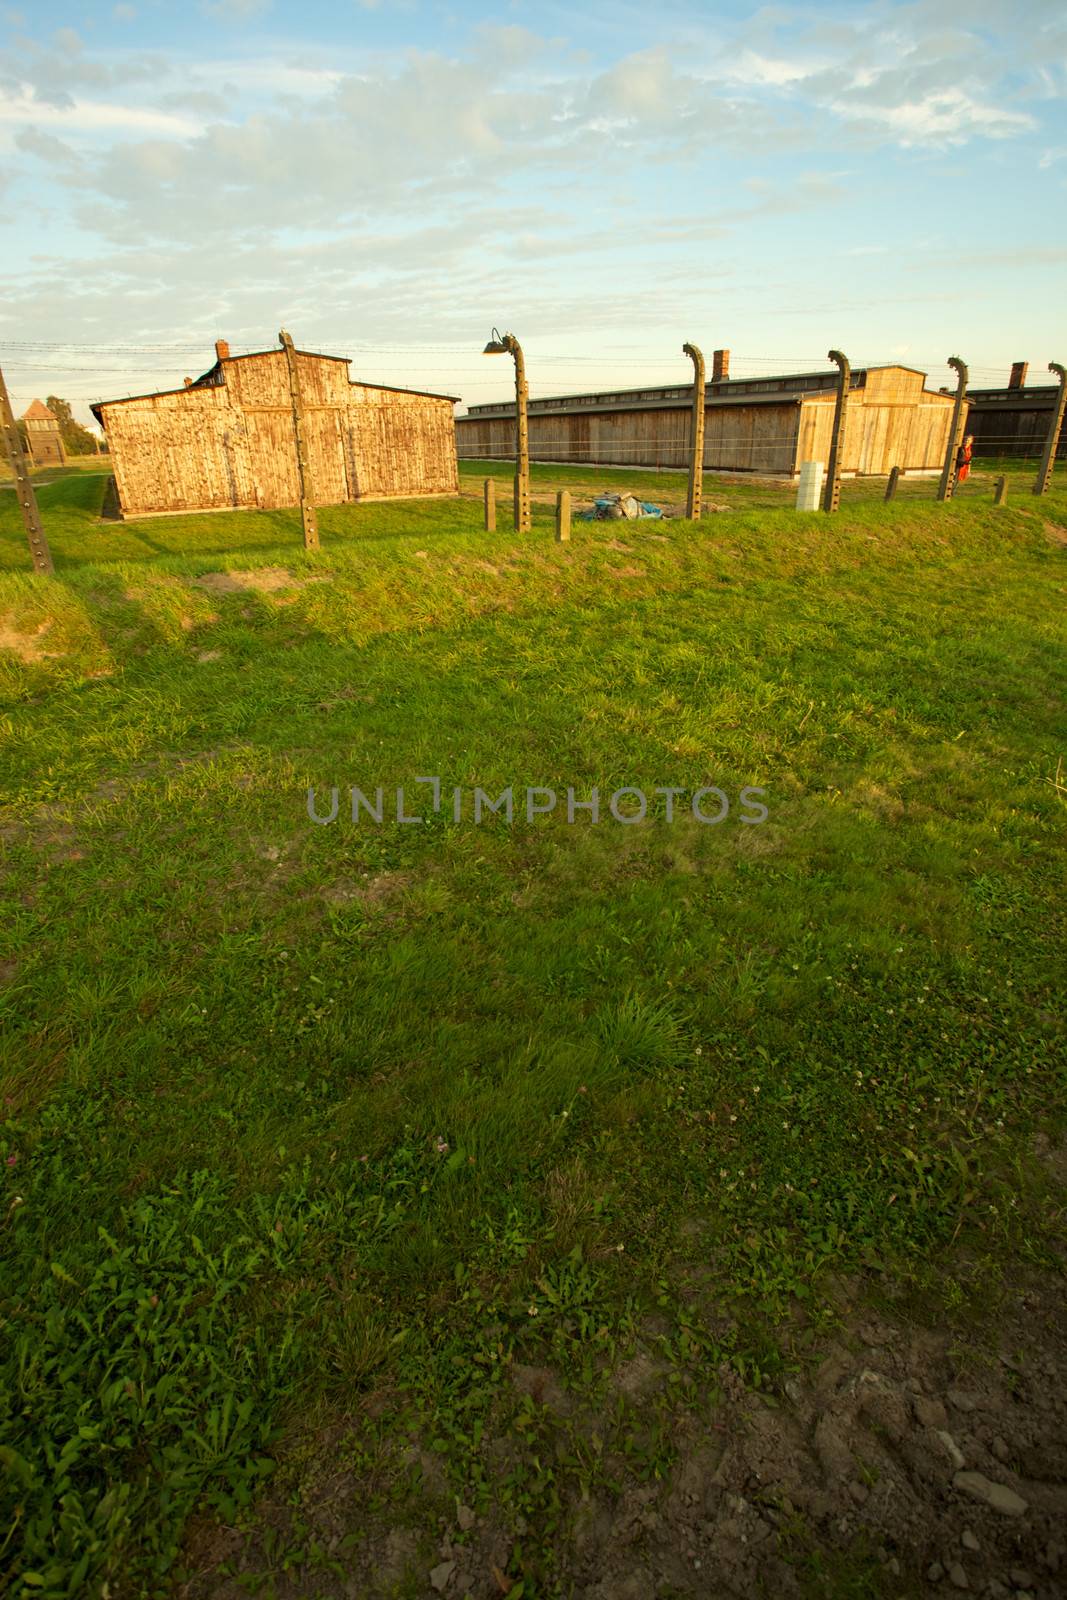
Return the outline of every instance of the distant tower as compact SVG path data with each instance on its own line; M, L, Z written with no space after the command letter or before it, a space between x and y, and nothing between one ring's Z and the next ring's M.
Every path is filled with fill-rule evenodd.
M36 467L51 465L63 465L66 459L58 420L40 400L34 399L22 418L26 426L27 442L32 463Z

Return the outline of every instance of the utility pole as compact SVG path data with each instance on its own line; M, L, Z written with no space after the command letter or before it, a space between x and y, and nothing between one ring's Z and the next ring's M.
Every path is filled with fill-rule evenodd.
M1063 365L1055 362L1049 362L1049 370L1059 376L1059 390L1057 403L1055 407L1038 476L1033 487L1033 493L1040 495L1045 493L1050 487L1060 433L1062 427L1067 399L1067 371Z
M828 358L838 366L839 371L830 454L822 509L828 513L837 512L840 502L840 467L844 438L847 398L851 374L849 361L842 352L832 349L828 353Z
M694 367L694 382L691 436L691 453L686 515L688 520L699 520L702 508L702 489L706 407L705 400L705 365L702 353L695 345L686 342L682 351L692 359Z
M944 502L952 498L956 480L956 459L960 446L965 417L964 405L968 378L968 367L958 356L951 356L947 364L957 372L957 387L950 436L937 495L938 502Z
M302 520L304 549L319 549L319 537L313 487L307 453L305 424L296 355L291 336L283 329L278 336L286 356L292 405Z
M16 492L35 571L51 575L55 571L42 524L20 436L16 425L3 375L0 370L0 425L3 431L6 453L14 476Z

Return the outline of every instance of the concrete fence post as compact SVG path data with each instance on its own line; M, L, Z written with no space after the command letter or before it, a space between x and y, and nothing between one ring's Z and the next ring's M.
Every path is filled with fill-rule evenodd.
M689 520L699 520L701 516L706 405L705 396L705 362L700 348L687 342L683 347L683 352L691 358L694 368L694 379L690 447L690 458L686 516Z
M0 371L0 429L3 433L5 449L14 478L16 494L34 568L38 573L53 574L54 568L48 544L43 528L28 466L3 376Z
M966 415L965 401L968 378L968 367L958 356L951 356L947 364L957 372L957 387L950 434L937 495L938 503L951 499L956 484L956 460L961 444Z
M557 493L556 508L555 537L557 542L565 542L570 540L571 532L571 507L570 492L565 489Z
M894 465L890 472L884 496L885 501L888 502L894 499L896 494L901 474L900 466Z
M1007 498L1008 482L1006 476L1000 476L995 480L994 506L1003 506L1006 502Z
M484 500L484 527L486 531L496 531L496 487L494 478L486 478L484 482L483 490Z
M845 432L847 400L851 374L849 361L842 352L833 349L828 352L828 358L838 366L839 371L831 447L823 500L823 510L828 513L837 512L840 502L841 480L841 462Z
M313 484L307 449L306 426L296 355L292 339L288 332L280 330L279 340L286 356L292 409L303 534L304 549L319 549L319 537Z
M1059 376L1059 390L1057 403L1054 410L1038 475L1033 486L1033 492L1039 495L1044 494L1050 487L1059 439L1063 422L1067 397L1067 369L1059 363L1049 362L1049 370Z

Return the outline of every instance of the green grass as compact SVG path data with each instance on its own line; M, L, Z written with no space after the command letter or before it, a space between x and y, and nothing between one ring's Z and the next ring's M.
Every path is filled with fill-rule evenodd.
M293 511L98 523L103 478L71 473L40 492L57 578L31 575L14 505L0 498L0 760L3 1322L0 1448L8 1473L7 1579L11 1595L163 1594L182 1566L186 1522L197 1511L246 1528L267 1569L329 1573L307 1498L316 1440L375 1397L352 1457L366 1508L424 1524L433 1496L399 1465L412 1431L442 1463L449 1493L500 1512L526 1596L554 1593L567 1507L584 1486L668 1470L671 1406L710 1402L703 1373L728 1359L755 1385L774 1385L831 1315L826 1274L864 1271L885 1282L928 1283L954 1240L982 1260L1051 1259L1056 1203L1027 1151L1034 1129L1063 1115L1064 557L1067 493L934 504L856 496L835 519L753 508L743 487L705 524L577 525L569 547L553 544L551 506L537 503L531 536L483 532L475 499L324 509L321 552L305 557ZM645 785L765 787L766 824L618 823L537 819L313 826L306 789L406 785L410 812L423 774L470 788ZM508 1384L514 1361L551 1366L604 1416L602 1455ZM654 1427L638 1430L610 1386L612 1361L639 1343L654 1346L673 1372ZM200 575L279 567L290 586L217 592ZM291 1514L282 1533L256 1521L270 1475Z

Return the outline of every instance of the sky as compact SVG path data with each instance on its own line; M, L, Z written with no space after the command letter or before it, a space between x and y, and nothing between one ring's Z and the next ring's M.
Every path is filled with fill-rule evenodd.
M763 6L634 0L485 4L475 0L203 0L9 6L0 6L0 359L17 413L36 395L61 394L87 422L90 400L177 386L211 366L219 336L236 352L272 347L285 326L299 347L352 356L351 377L454 394L466 405L507 398L511 364L480 354L495 325L522 340L532 396L683 381L692 373L682 343L731 350L734 377L823 366L832 346L858 364L900 360L947 382L946 357L961 354L976 385L1004 382L1012 360L1029 360L1031 383L1067 357L1067 9L1062 0L924 0Z

